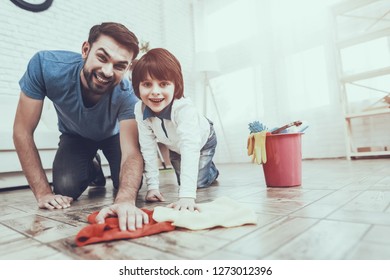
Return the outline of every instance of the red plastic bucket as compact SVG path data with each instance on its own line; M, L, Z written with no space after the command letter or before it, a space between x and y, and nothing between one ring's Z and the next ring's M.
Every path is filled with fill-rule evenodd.
M288 133L284 134L266 135L266 146L267 162L263 166L266 184L269 187L288 187L301 186L302 168L301 135L304 133Z

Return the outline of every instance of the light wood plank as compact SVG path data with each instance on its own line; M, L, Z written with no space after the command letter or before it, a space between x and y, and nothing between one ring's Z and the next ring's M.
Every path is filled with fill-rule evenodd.
M325 221L323 220L300 235L295 238L290 242L266 257L268 259L286 259L309 260L317 259L318 260L343 259L349 251L362 237L368 229L369 225L329 221Z
M74 259L80 259L97 260L101 259L108 260L123 260L127 259L130 260L134 259L135 260L170 260L181 259L179 256L171 254L168 252L164 252L150 246L144 246L133 242L133 240L122 240L102 243L92 244L81 247L77 247L74 242L74 238L66 238L68 239L59 240L51 243L51 246L62 252L67 254Z
M30 213L23 211L20 210L10 206L1 206L0 209L1 216L0 217L0 222L4 220L13 219L17 219L17 218L25 216L30 215Z
M13 260L35 260L50 259L54 259L58 257L59 252L56 250L48 246L42 244L32 245L30 240L28 243L31 244L27 247L23 247L23 249L4 254L4 255L0 256L0 258L4 259Z
M246 255L249 255L256 259L262 259L278 248L287 243L295 237L303 233L316 223L318 221L314 219L292 218L284 218L265 226L223 248L223 250L236 253L242 253Z
M30 215L30 216L14 219L1 222L14 230L41 242L45 243L49 243L59 239L62 239L70 235L75 235L82 228L73 226L49 219L41 216L35 215Z
M370 224L377 225L382 225L389 226L390 224L390 217L389 213L381 212L366 211L352 210L338 210L329 216L328 219L342 221L358 223Z
M376 226L375 224L365 236L363 241L378 243L389 245L390 245L390 226Z
M167 253L173 254L177 256L189 259L199 259L208 254L220 248L229 243L229 241L224 240L212 237L206 238L203 235L199 234L195 231L185 231L175 230L175 231L163 233L156 235L148 236L141 238L134 239L133 242L141 245L148 246L156 248Z
M298 217L313 218L321 219L326 217L338 209L340 206L336 204L337 205L332 205L322 204L314 202L315 203L313 203L302 208L290 214L290 216Z
M373 191L365 191L351 201L342 208L344 210L349 210L354 211L352 210L364 211L383 212L390 204L390 191Z
M346 259L357 260L390 260L390 245L386 245L372 242L367 242L363 241L365 242L361 242L347 255Z
M11 243L15 241L18 241L22 239L26 239L24 235L9 228L1 224L0 225L0 251L2 251L1 248L5 248L6 249L9 245L9 243Z
M256 230L270 223L282 218L283 216L263 214L257 214L258 217L256 225L248 225L236 227L228 228L219 227L202 231L198 231L198 233L203 234L207 236L211 236L222 239L233 241L251 233Z

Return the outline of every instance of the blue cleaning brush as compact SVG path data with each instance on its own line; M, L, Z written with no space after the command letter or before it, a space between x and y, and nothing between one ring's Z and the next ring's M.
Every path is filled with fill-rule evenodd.
M258 121L254 121L254 122L248 124L250 132L251 133L255 133L260 132L266 130L268 130L268 128L263 124Z

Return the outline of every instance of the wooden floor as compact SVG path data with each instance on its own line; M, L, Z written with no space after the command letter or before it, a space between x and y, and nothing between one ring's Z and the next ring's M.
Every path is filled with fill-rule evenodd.
M76 247L74 240L75 236L80 229L87 225L86 218L89 213L113 202L112 186L108 185L106 189L89 188L77 202L73 203L69 209L51 211L38 209L30 189L6 190L0 192L0 259L20 259L199 259L298 259L302 260L315 259L327 260L332 259L390 259L390 159L369 159L348 161L341 159L334 160L304 160L302 170L302 186L290 188L267 188L261 166L250 164L231 164L219 165L220 175L217 185L198 191L198 201L209 201L221 196L227 196L251 207L258 216L258 224L231 228L219 228L197 231L179 230L131 240L123 240ZM175 199L177 190L173 171L162 171L161 175L164 195ZM137 203L139 207L152 208L158 204L144 204L143 199L145 191L142 187Z

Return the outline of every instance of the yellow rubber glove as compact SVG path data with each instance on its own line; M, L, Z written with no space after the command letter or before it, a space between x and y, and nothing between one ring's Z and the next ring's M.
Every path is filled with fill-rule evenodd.
M252 155L252 162L256 162L258 164L266 163L267 159L266 152L266 145L265 147L266 139L266 135L267 131L264 131L255 133L249 135L247 144L248 154L249 156Z
M254 134L250 134L248 137L247 142L247 152L248 156L251 156L253 154L254 146Z
M267 161L266 144L266 137L267 131L262 131L261 133L260 131L261 137L261 141L260 145L261 151L261 161L264 165Z

